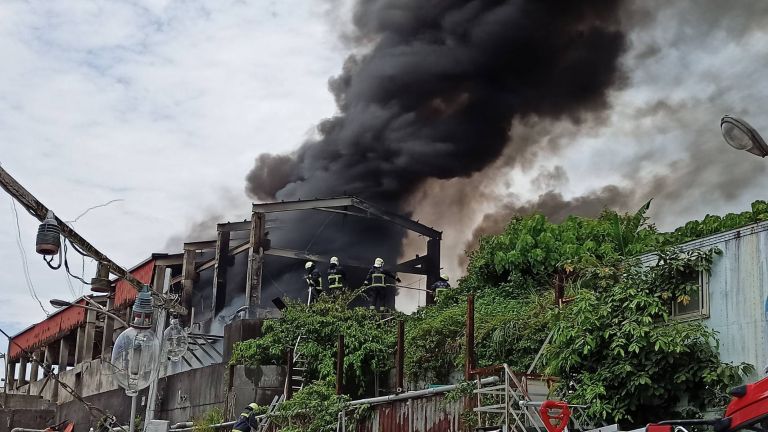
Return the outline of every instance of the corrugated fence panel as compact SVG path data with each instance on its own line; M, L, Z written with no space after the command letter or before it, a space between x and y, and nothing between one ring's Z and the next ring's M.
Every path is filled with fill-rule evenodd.
M434 395L429 397L407 400L401 400L373 406L371 407L372 413L369 417L359 423L356 428L356 432L458 432L462 430L460 425L461 415L464 410L465 400L451 401L446 400L444 395Z

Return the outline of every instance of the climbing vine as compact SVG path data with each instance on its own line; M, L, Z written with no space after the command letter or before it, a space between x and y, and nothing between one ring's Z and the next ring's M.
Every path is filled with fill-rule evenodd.
M302 336L299 348L302 357L306 359L307 372L304 378L309 382L336 377L335 367L338 336L344 334L345 350L345 382L355 395L364 394L372 385L373 374L389 371L393 363L392 356L396 343L395 319L383 320L379 314L368 308L352 308L348 306L355 297L355 292L337 296L321 296L318 301L308 306L297 302L289 302L280 320L265 320L261 338L241 342L235 345L231 362L235 364L255 365L274 364L284 364L287 350L293 348L298 338Z
M540 215L513 218L501 234L482 238L479 247L469 255L467 275L436 304L421 309L406 319L406 375L412 387L457 380L464 366L466 296L475 295L476 349L479 367L507 362L514 370L528 371L548 334L554 335L534 371L561 377L561 389L571 401L590 404L591 415L631 425L675 415L700 415L704 410L722 406L726 400L725 389L753 371L752 366L724 364L719 358L717 335L699 322L671 320L670 309L674 302L688 304L700 273L708 272L719 251L713 249L681 253L674 244L768 219L768 203L756 200L750 212L709 217L689 223L670 233L659 232L646 216L650 202L631 215L606 210L597 218L570 217L556 225ZM309 307L291 302L282 319L265 322L262 338L237 344L232 362L246 364L283 363L286 349L292 346L300 334L306 336L301 349L310 362L309 379L320 381L296 395L332 405L340 402L330 397L327 381L333 378L337 335L345 334L347 355L345 362L347 388L357 395L370 390L372 374L390 371L394 350L396 320L384 321L373 311L363 308L349 309L350 297L324 298ZM555 307L554 293L558 289L570 302L561 310ZM293 422L305 412L297 402ZM645 254L643 264L636 257Z

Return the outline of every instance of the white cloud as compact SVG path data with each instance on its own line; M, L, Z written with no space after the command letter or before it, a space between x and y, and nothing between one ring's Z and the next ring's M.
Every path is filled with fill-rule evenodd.
M244 178L256 155L265 151L286 151L300 144L317 121L334 113L333 99L327 90L327 79L338 71L345 55L329 16L330 3L295 0L227 1L146 1L0 2L0 164L63 219L72 219L85 208L117 198L125 200L91 212L76 224L79 231L97 247L127 268L164 246L169 236L183 232L189 223L211 212L239 218L248 213L248 201L243 192ZM0 318L17 330L45 316L27 291L15 239L16 229L8 197L0 198ZM37 221L20 209L21 236L30 261L31 276L43 303L52 298L72 298L63 271L50 271L33 251ZM70 264L80 272L80 258L70 250ZM86 267L86 277L92 277L93 267Z

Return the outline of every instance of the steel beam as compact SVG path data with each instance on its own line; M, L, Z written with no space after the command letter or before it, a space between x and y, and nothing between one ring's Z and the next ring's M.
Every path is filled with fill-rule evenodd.
M363 211L363 213L348 211L342 211L346 214L355 215L363 217L374 217L391 222L409 230L433 239L441 239L442 233L418 222L394 213L389 212L378 207L361 199L353 197L341 197L333 198L279 202L271 203L253 204L253 212L271 213L302 210L314 210L337 211L341 207L352 207Z
M338 198L332 198L305 200L290 201L254 204L252 208L253 212L268 213L272 213L289 211L317 209L327 207L331 208L338 207L353 206L353 197L340 197Z
M394 213L389 212L358 198L352 198L353 204L354 206L380 218L391 222L401 226L409 230L423 235L432 239L440 240L442 236L441 232L418 222Z

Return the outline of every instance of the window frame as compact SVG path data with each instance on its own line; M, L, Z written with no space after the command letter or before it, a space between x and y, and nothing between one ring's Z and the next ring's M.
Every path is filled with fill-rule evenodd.
M698 280L699 294L699 306L698 310L682 313L678 311L679 302L672 300L670 317L675 320L681 321L698 320L710 318L709 290L710 282L710 275L704 271L700 271Z

